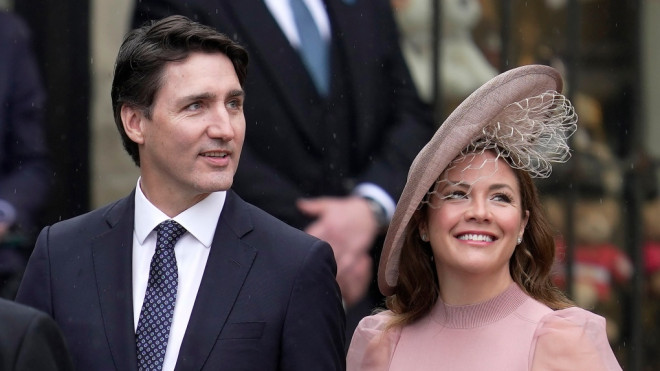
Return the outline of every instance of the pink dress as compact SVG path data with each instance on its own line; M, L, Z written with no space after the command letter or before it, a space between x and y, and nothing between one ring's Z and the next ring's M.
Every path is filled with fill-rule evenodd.
M362 319L354 334L347 356L347 371L390 371L495 370L510 371L527 370L621 370L606 337L604 318L577 307L554 311L526 295L516 284L512 284L506 291L494 298L479 304L463 306L449 306L439 300L429 315L410 325L384 331L392 312L386 311Z

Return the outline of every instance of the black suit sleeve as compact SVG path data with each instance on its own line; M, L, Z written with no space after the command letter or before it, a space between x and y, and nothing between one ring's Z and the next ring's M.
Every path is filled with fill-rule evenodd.
M283 338L280 370L324 370L333 371L345 369L345 341L344 336L345 318L344 311L341 305L341 294L335 279L336 266L331 248L327 243L318 240L310 250L298 273L286 315L282 337Z
M32 254L29 260L25 271L16 297L16 301L38 309L52 316L51 288L50 264L48 246L48 236L51 227L45 227L39 235Z
M13 371L66 371L73 370L72 361L60 331L52 318L40 311L8 300L0 299L0 370Z
M29 324L27 328L17 354L16 363L14 370L19 371L62 371L73 370L73 366L64 341L54 321L49 317L42 313L36 312Z

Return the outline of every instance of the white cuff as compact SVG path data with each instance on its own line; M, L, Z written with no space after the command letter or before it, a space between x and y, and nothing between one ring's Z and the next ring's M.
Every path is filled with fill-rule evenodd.
M391 220L396 206L395 202L390 195L379 186L375 184L371 183L362 183L357 185L353 191L353 194L363 197L367 197L373 199L381 205L385 211L388 222Z

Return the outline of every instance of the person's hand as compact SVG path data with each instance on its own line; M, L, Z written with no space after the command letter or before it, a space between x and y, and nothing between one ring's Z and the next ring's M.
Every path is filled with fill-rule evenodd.
M341 275L337 274L337 281L342 293L342 297L345 305L349 308L361 300L365 296L372 278L372 257L366 252L356 257L351 265L344 268Z
M306 228L306 232L329 243L333 249L337 263L337 280L339 284L347 306L351 305L361 298L366 293L371 276L371 259L369 251L378 233L378 224L366 200L358 196L342 197L325 197L300 200L297 204L299 209L304 213L317 219Z

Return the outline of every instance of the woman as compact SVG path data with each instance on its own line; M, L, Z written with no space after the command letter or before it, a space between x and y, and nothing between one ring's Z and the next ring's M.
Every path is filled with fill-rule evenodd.
M379 267L379 288L386 297L388 310L363 319L353 337L347 359L348 370L621 370L606 339L604 318L573 305L550 281L550 270L554 260L555 248L550 228L531 177L547 177L551 171L551 162L564 162L570 157L567 139L575 131L577 118L569 101L560 94L562 83L560 75L551 67L535 65L517 68L495 77L468 97L449 117L415 159L387 235Z

